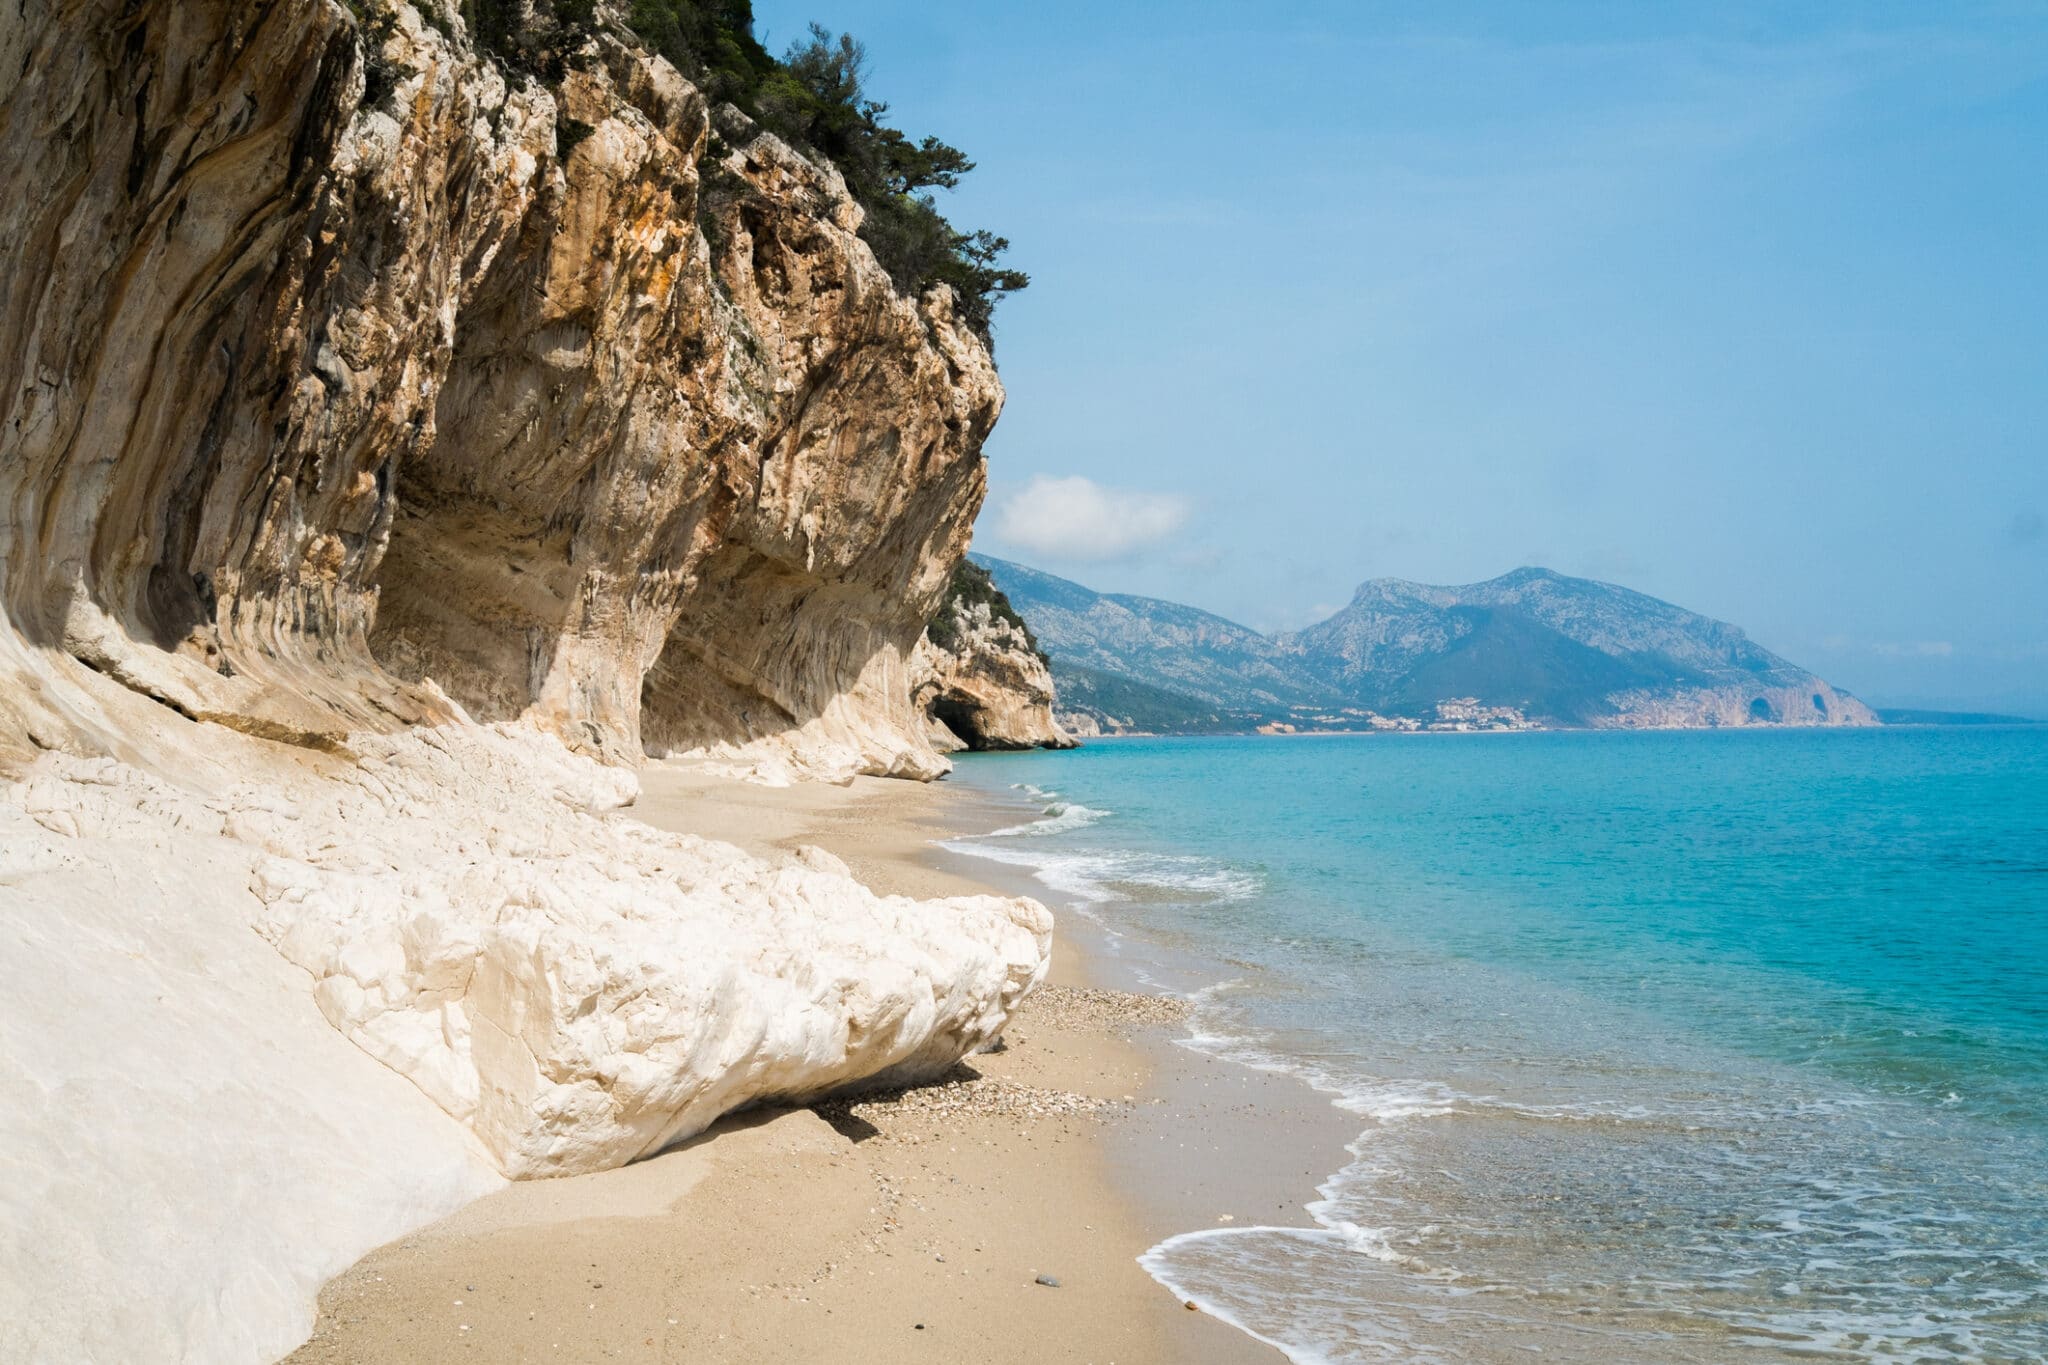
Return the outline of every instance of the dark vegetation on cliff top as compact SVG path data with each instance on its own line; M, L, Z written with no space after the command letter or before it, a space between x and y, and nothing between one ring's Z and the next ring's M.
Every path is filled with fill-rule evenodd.
M971 615L975 606L986 603L992 619L1010 624L1025 640L1027 648L1042 662L1048 662L1047 657L1024 619L994 582L989 570L971 560L962 560L953 573L938 608L927 624L927 633L934 645L950 652L958 648L960 641L958 624L962 617Z
M1000 263L1009 242L986 231L963 232L939 212L932 191L954 188L974 164L958 149L929 136L917 141L885 122L889 106L870 97L865 86L865 49L848 35L834 36L816 24L778 60L755 37L751 0L632 0L623 17L634 35L700 85L714 105L728 102L788 142L837 166L866 216L860 233L899 290L915 297L935 283L951 285L961 317L987 338L998 298L1028 286L1028 275ZM604 20L594 0L461 0L465 21L480 46L509 68L555 82L583 38ZM587 128L567 128L563 151Z

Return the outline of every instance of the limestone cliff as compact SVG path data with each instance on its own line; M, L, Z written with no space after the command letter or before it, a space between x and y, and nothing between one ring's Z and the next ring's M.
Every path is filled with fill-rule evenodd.
M733 742L773 745L812 771L930 776L944 770L908 700L907 658L960 553L986 486L980 447L1002 404L989 352L941 289L905 298L856 235L861 215L837 175L727 112L719 129L696 88L613 33L592 35L556 84L508 74L473 51L456 21L391 1L272 0L25 0L0 19L0 165L0 226L0 509L0 675L11 683L0 743L108 744L72 696L110 679L185 715L308 742L456 717L529 721L606 760Z
M982 444L1003 402L987 346L942 286L910 298L875 261L840 176L722 109L617 28L590 33L545 80L480 54L450 6L379 0L15 0L0 15L0 595L0 936L11 978L0 998L0 1359L265 1361L303 1338L322 1279L497 1181L631 1161L748 1102L799 1099L864 1078L929 1075L988 1042L1046 969L1051 917L1031 900L877 898L822 853L770 862L622 818L642 754L713 748L821 776L941 773L907 667L984 496Z
M1047 661L1024 623L979 564L963 560L912 659L913 702L928 719L934 744L941 749L981 749L1070 748L1076 746L1054 717L1055 691Z

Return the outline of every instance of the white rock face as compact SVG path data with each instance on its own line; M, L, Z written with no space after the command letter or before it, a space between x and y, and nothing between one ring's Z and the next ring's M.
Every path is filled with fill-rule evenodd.
M448 1211L501 1179L594 1170L648 1154L755 1100L805 1098L863 1078L908 1079L937 1072L991 1040L1047 967L1052 917L1034 901L979 897L927 902L873 895L816 849L776 866L719 843L657 831L612 812L636 793L633 777L571 754L550 736L510 727L456 727L356 738L356 761L251 763L273 746L221 732L235 779L181 787L116 760L47 753L0 794L0 926L10 989L0 997L0 1223L0 1359L266 1361L304 1337L319 1284L368 1249Z
M746 1103L939 1070L989 1040L1045 968L1051 918L1035 902L977 898L923 904L871 895L821 855L774 867L725 846L652 832L617 814L635 779L592 762L719 744L784 776L943 773L912 700L906 661L965 544L987 483L981 447L1003 404L990 353L943 287L905 296L865 245L842 178L736 117L721 116L665 62L606 32L552 86L507 73L468 41L453 7L388 0L21 0L0 10L0 329L0 1361L265 1361L303 1337L325 1277L500 1180L628 1162Z
M913 702L929 721L935 747L945 750L974 749L1073 748L1076 742L1062 730L1054 714L1054 686L1045 660L1031 647L1022 629L992 614L988 603L947 603L954 627L944 648L928 636L920 640L912 658Z
M550 741L458 728L369 741L362 765L286 814L265 803L229 816L239 836L266 853L252 871L260 932L314 978L317 1003L336 1027L474 1129L508 1176L529 1177L597 1170L647 1155L752 1100L808 1098L861 1078L932 1076L997 1037L1009 1011L1044 974L1053 921L1037 902L977 896L930 903L873 895L838 867L769 866L732 847L590 813L620 804L638 789L630 777L569 754ZM372 848L360 845L364 826L388 831Z
M318 1286L366 1252L502 1183L479 1144L405 1080L348 1043L315 1009L305 977L249 929L262 906L249 889L251 851L220 835L225 813L116 764L41 767L28 782L0 792L0 1329L0 1359L12 1362L265 1362L289 1350L311 1330Z

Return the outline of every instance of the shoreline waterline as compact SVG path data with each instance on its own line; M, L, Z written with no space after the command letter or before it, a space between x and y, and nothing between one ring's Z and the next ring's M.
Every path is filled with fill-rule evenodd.
M1136 1259L1165 1294L1298 1364L1309 1359L1295 1346L1264 1334L1200 1287L1179 1282L1159 1257L1162 1250L1185 1241L1263 1231L1294 1237L1329 1233L1311 1214L1332 1176L1325 1173L1356 1152L1358 1116L1344 1108L1341 1095L1288 1065L1231 1055L1205 1027L1203 1005L1216 994L1241 984L1244 966L1202 955L1191 948L1113 924L1105 908L1119 899L1114 893L1030 856L1031 840L1087 828L1115 814L1062 799L1059 792L1015 783L1015 796L1036 819L1019 819L979 834L951 836L935 844L942 865L989 879L1009 892L1046 898L1063 917L1060 938L1091 978L1123 989L1164 992L1190 1001L1186 1031L1142 1041L1161 1073L1183 1092L1177 1110L1215 1103L1228 1117L1206 1129L1209 1144L1194 1155L1176 1141L1173 1167L1162 1166L1154 1159L1168 1135L1128 1124L1107 1136L1118 1153L1123 1186L1164 1233ZM1228 1208L1257 1209L1272 1222L1243 1223ZM1215 888L1217 879L1196 874L1182 885ZM985 801L990 790L968 788ZM1245 1199L1247 1185L1261 1192Z
M1144 1255L1154 1277L1303 1362L1358 1359L1683 1358L2027 1358L2048 1335L2040 1022L2042 863L2048 736L1920 732L1910 735L1558 735L1416 756L1404 746L1292 745L1284 762L1254 741L1131 741L1058 763L983 755L961 766L975 784L1037 786L1048 821L1076 802L1109 813L1049 835L1000 838L1001 862L1037 866L1043 883L1074 890L1130 960L1156 946L1225 964L1238 978L1196 993L1195 1047L1310 1084L1354 1118L1349 1158L1320 1169L1310 1228L1191 1220Z
M967 1059L983 1080L850 1107L759 1109L729 1117L704 1136L614 1172L516 1185L373 1253L326 1286L314 1337L289 1358L297 1365L334 1365L349 1360L438 1358L457 1349L495 1359L756 1361L814 1356L892 1364L913 1344L959 1359L1013 1359L1027 1342L1034 1357L1230 1365L1267 1354L1226 1322L1186 1310L1145 1274L1135 1258L1173 1226L1134 1192L1125 1139L1179 1152L1238 1144L1220 1163L1226 1174L1193 1193L1204 1206L1248 1208L1278 1190L1299 1199L1316 1144L1283 1175L1259 1176L1243 1127L1215 1100L1225 1087L1179 1053L1157 1024L1105 1025L1091 1016L1117 1011L1114 962L1074 936L1086 922L1054 905L1061 921L1049 988L1017 1014L1000 1053ZM1036 813L1028 805L959 785L866 780L849 787L764 788L655 764L633 818L781 857L808 843L834 853L877 892L917 896L1031 893L937 847L936 841L1000 828Z

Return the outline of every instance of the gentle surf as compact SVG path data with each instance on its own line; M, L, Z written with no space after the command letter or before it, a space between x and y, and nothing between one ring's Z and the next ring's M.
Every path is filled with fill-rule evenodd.
M1194 1048L1304 1077L1360 1122L1349 1163L1331 1172L1310 1206L1316 1228L1209 1227L1163 1241L1143 1261L1161 1283L1302 1361L1532 1358L2021 1360L2048 1357L2048 730L2007 729L1832 733L1567 733L1442 737L1128 740L1063 755L975 755L957 780L1032 796L1045 818L955 848L1032 869L1047 888L1123 937L1142 976L1148 944L1229 964L1197 984Z

